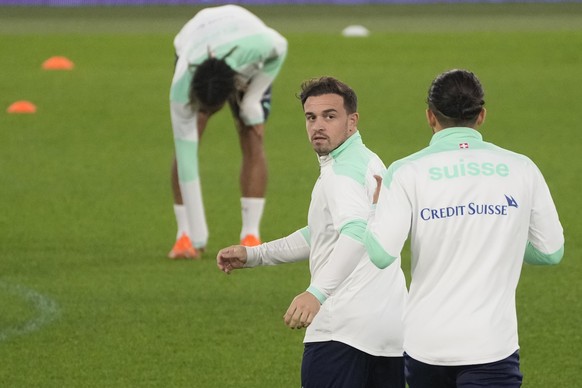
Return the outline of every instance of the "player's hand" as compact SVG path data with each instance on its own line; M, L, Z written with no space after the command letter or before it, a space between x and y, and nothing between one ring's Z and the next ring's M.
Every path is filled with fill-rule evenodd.
M377 184L373 197L373 204L377 204L382 184L382 177L378 175L374 175L375 181L376 179Z
M305 328L309 326L320 309L320 302L314 295L306 291L305 291L294 298L287 311L284 316L285 324L292 329L296 329Z
M228 274L233 271L231 270L243 268L247 260L247 256L246 247L239 245L236 245L221 249L218 253L216 258L218 269L225 273Z

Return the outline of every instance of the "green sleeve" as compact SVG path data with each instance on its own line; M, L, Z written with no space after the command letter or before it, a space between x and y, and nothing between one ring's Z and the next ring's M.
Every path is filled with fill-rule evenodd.
M558 264L561 260L563 256L564 252L564 246L555 252L550 254L545 254L536 249L532 244L528 241L525 252L524 259L526 263L534 265L553 265Z
M383 269L387 267L394 262L398 258L392 256L385 251L375 237L367 230L364 239L364 244L367 252L371 260L378 268Z

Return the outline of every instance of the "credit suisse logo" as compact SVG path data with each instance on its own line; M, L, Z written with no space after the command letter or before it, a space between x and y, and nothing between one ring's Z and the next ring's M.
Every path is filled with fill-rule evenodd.
M439 219L445 219L454 217L473 216L508 216L511 207L518 208L519 206L515 198L510 195L504 194L504 198L498 203L485 203L469 202L465 204L449 206L438 208L422 208L419 215L422 220L427 221Z

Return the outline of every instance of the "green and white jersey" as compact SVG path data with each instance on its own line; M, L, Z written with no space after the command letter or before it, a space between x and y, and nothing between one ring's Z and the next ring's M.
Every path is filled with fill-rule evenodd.
M283 239L247 249L248 255L247 266L270 265L309 258L311 281L308 291L315 295L322 303L321 309L306 331L304 342L339 341L372 355L398 357L402 356L402 316L406 300L406 285L404 276L398 264L384 270L376 268L367 255L362 241L372 206L372 198L376 185L374 177L384 171L385 167L381 160L363 144L360 134L356 132L340 146L328 155L319 157L320 175L314 187L308 214L308 226Z
M460 365L488 363L506 358L519 348L515 299L515 293L524 259L530 264L555 264L562 259L564 239L562 227L548 188L540 171L530 159L483 141L479 132L470 128L449 128L435 133L428 147L391 165L383 176L383 184L375 213L368 223L365 244L372 261L381 268L388 266L399 254L410 232L412 278L404 321L404 350L414 359L433 365Z
M198 147L199 143L198 118L198 107L189 103L188 94L195 66L201 63L211 55L221 59L234 49L225 61L236 73L236 87L239 92L238 114L243 123L248 126L262 124L266 118L261 101L281 69L287 50L287 41L279 33L268 27L253 14L241 7L234 5L227 5L216 7L206 8L197 13L181 30L174 39L175 52L178 57L175 68L170 91L170 111L178 168L179 181L193 243L198 247L206 246L208 235L199 177Z
M287 40L277 32L267 26L255 15L243 8L235 5L227 5L217 7L206 8L197 13L181 30L174 39L175 52L178 58L171 86L170 99L172 103L188 104L188 93L195 65L199 64L209 57L209 50L216 58L222 58L234 48L233 52L225 59L227 63L237 74L237 89L245 93L240 105L240 116L246 125L254 125L264 122L263 109L260 102L262 97L281 69L287 52Z

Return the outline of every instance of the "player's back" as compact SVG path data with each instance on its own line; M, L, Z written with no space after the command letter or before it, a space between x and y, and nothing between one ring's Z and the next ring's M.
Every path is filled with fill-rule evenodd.
M411 227L412 277L408 312L405 317L406 333L405 350L421 361L438 364L444 362L450 365L488 362L506 357L518 348L515 291L519 278L530 226L530 216L543 179L536 166L526 157L482 141L479 132L466 128L450 128L434 137L438 140L404 162L394 175L402 184L411 199L413 217Z

